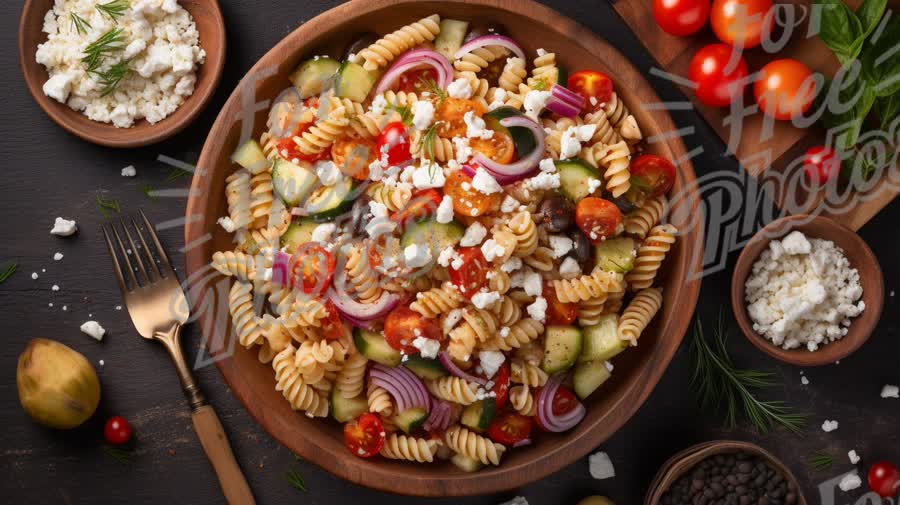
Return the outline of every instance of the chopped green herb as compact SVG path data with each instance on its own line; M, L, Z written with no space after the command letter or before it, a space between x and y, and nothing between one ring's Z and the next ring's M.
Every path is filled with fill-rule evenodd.
M429 92L437 97L439 103L444 101L447 97L446 91L441 88L434 79L430 78L425 74L421 74L419 81L419 87Z
M113 0L109 2L96 5L96 9L103 14L107 15L116 23L118 18L125 14L130 6L130 2L127 0Z
M147 197L154 200L157 198L155 194L153 194L155 190L154 191L153 187L148 184L144 184L142 187L142 190Z
M122 29L111 29L85 48L81 61L86 65L89 72L94 72L100 67L107 56L125 49L125 36Z
M104 217L109 217L111 212L120 213L122 209L118 200L97 195L96 200L97 205Z
M118 462L122 464L132 464L132 458L130 453L119 448L103 445L103 452Z
M413 116L410 106L403 106L389 105L388 108L395 111L399 114L402 121L404 125L409 126L412 124L412 120Z
M308 492L305 482L303 478L298 471L292 469L292 470L286 472L285 477L289 484L296 489L303 492Z
M70 15L73 26L77 32L83 35L87 35L87 29L92 26L84 19L74 12L70 14Z
M103 72L95 73L99 76L100 83L103 87L100 94L101 97L107 96L114 92L124 78L130 74L131 70L129 66L130 60L128 59L124 59L113 65L110 68Z
M2 270L0 270L0 283L4 282L16 272L17 268L17 262L8 262L3 265Z
M419 140L419 147L420 151L424 152L426 156L425 157L430 160L434 160L435 154L434 150L435 148L435 143L437 136L437 129L441 122L439 121L431 125L427 131L423 134Z
M834 457L825 451L818 451L810 456L807 461L808 466L815 471L821 471L832 467Z
M191 175L191 172L180 168L175 168L166 176L165 182L174 182L186 176Z

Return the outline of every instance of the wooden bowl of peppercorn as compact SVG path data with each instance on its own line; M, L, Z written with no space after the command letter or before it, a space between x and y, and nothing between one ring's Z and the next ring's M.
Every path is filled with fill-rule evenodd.
M675 455L665 463L652 482L645 501L645 505L679 505L733 503L740 505L755 505L763 503L770 505L807 505L797 480L788 468L777 458L757 445L745 442L725 440L702 443L689 448Z

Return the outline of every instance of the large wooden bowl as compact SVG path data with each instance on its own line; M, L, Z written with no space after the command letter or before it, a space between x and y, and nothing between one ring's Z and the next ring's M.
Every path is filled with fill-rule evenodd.
M265 126L266 109L253 103L274 98L289 85L288 74L302 59L319 54L339 55L356 33L373 30L381 34L435 12L447 17L499 21L531 55L539 46L555 51L562 66L570 69L595 68L614 77L617 90L635 115L647 138L676 130L669 114L657 108L643 109L643 103L659 103L659 99L637 70L619 52L577 23L540 4L530 1L485 0L438 2L419 2L407 0L359 0L337 7L309 21L281 41L254 66L228 100L212 128L200 158L187 208L186 253L187 271L194 285L192 303L200 309L199 318L208 347L227 350L232 343L212 334L218 321L227 324L227 285L207 267L213 251L233 248L232 238L216 225L216 219L226 214L225 178L234 168L229 158L243 135L258 135ZM463 473L448 463L426 465L356 458L345 449L340 427L332 421L311 420L294 411L275 389L272 367L258 363L256 353L239 348L216 363L234 393L265 429L288 448L339 476L369 487L397 493L427 496L453 496L491 493L514 488L541 478L581 458L621 427L638 409L662 375L686 331L698 297L702 223L689 226L670 253L661 276L665 300L663 308L641 338L639 347L617 358L614 377L587 401L588 417L570 433L540 436L534 446L508 452L501 465L472 474ZM681 195L673 213L676 226L699 214L694 172L689 162L682 162L674 191ZM673 160L688 159L678 135L663 136L647 150ZM242 120L241 110L246 107L255 112ZM242 88L251 94L242 98Z

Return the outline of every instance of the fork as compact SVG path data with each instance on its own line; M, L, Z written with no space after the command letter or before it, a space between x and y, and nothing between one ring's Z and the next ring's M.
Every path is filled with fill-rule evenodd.
M137 245L123 217L119 223L128 243L127 249L114 223L103 227L103 233L113 265L116 279L135 328L144 339L160 341L173 359L185 395L191 408L193 425L203 448L216 473L224 495L230 505L253 505L256 501L236 460L217 414L200 391L186 361L180 345L180 335L182 327L189 317L188 303L177 277L152 225L141 209L140 218L155 247L156 259L134 217L130 218L133 231L138 239ZM120 264L119 255L123 259L125 268Z

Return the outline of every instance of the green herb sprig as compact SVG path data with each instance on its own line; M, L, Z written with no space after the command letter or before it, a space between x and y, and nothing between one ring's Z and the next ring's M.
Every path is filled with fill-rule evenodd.
M448 96L446 91L441 88L434 79L422 74L419 79L418 83L420 88L434 95L437 99L438 104L446 100Z
M155 192L154 188L150 185L148 184L144 184L141 188L146 197L154 201L158 197L153 193Z
M119 463L124 464L132 464L132 457L130 453L126 451L119 448L103 445L103 452L107 455L115 460Z
M101 98L107 96L115 91L123 79L129 75L131 71L129 64L131 59L124 59L109 67L108 69L102 72L96 72L102 87L100 94Z
M819 451L814 453L807 459L807 463L810 468L815 471L820 471L825 470L831 467L834 460L833 456L825 451Z
M165 182L171 183L176 181L184 177L192 175L192 173L186 170L179 168L175 168L166 176Z
M410 106L406 105L404 106L400 106L391 104L387 106L391 110L393 110L399 114L401 121L406 126L411 126L412 124L413 114Z
M427 159L434 160L435 154L435 144L437 137L437 129L442 122L438 121L431 125L427 131L419 138L419 150L425 153Z
M0 270L0 284L4 283L8 279L16 272L18 267L17 262L8 262L3 265L2 270Z
M91 28L90 23L81 17L77 14L73 12L70 16L73 26L77 32L83 35L87 35L87 29Z
M96 203L99 209L104 216L105 217L109 217L113 212L117 214L121 212L121 208L120 204L118 200L112 198L108 198L101 195L97 195L96 199Z
M125 46L125 36L122 29L115 28L108 31L102 35L96 40L85 48L81 61L86 65L87 71L92 72L96 71L102 64L108 56L124 50Z
M111 18L116 24L119 17L123 16L130 6L130 2L127 0L112 0L109 2L99 4L95 6L99 12Z
M290 486L302 492L306 492L308 491L307 487L303 478L297 470L292 469L285 473L285 478Z
M725 408L725 425L729 430L736 426L741 415L761 433L766 433L776 425L780 425L792 432L799 434L806 421L806 415L795 412L781 401L764 401L757 398L753 391L773 386L773 373L737 368L731 359L726 348L727 334L725 328L723 314L720 312L711 342L706 339L701 321L697 320L694 325L690 343L690 351L693 357L694 367L691 384L703 408Z

